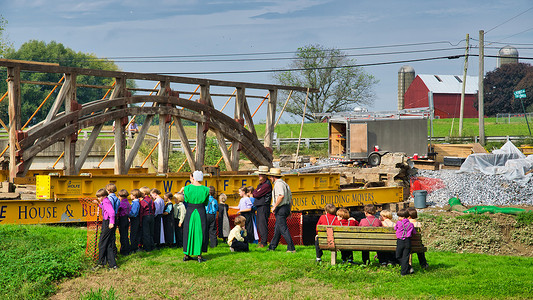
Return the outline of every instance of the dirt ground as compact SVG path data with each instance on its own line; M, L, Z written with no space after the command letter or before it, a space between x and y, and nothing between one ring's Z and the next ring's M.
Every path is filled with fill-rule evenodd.
M430 249L445 251L477 253L496 255L529 256L533 256L533 225L518 226L516 222L516 216L507 214L491 214L471 215L439 208L428 208L420 211L420 219L423 223L422 231L424 244ZM510 207L520 208L533 211L533 206L512 206Z

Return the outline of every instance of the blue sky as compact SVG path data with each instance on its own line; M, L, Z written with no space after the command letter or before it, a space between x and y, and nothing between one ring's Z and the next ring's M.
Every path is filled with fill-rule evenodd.
M529 0L424 1L288 0L213 0L154 0L150 1L130 0L81 1L63 0L0 0L0 14L8 21L7 36L16 48L30 39L59 42L76 51L95 54L99 57L186 55L294 51L301 46L315 44L343 49L348 48L431 42L443 42L419 46L380 48L346 51L361 64L463 54L465 50L457 49L389 55L360 55L383 52L464 47L466 34L477 40L479 30L486 30L486 55L496 55L499 48L508 43L518 48L520 56L533 58L533 2ZM116 61L124 71L163 73L279 69L286 67L290 60L268 61L189 63L130 63ZM375 76L380 82L375 88L376 97L370 111L397 110L397 73L403 63L366 67L365 71ZM445 74L462 75L463 59L450 59L409 63L418 74ZM186 75L184 76L265 83L274 83L270 73L253 73L246 74ZM478 61L475 56L469 59L468 75L478 75ZM486 58L485 72L495 69L496 58ZM526 12L504 24L502 23L523 12ZM291 53L276 56L290 58ZM478 46L477 41L471 41L471 45ZM478 54L477 47L470 52Z

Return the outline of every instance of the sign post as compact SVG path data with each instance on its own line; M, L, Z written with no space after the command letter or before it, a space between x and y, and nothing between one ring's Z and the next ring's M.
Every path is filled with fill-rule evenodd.
M522 100L521 101L521 103L523 110L526 122L530 136L531 136L531 132L528 121L527 116L527 115L524 104L522 99L526 98L526 94L525 89L520 89L522 90L514 91L514 98Z

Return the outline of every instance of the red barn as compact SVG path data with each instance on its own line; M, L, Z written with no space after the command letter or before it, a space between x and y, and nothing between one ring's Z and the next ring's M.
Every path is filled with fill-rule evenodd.
M417 108L429 106L428 97L428 92L433 92L434 112L436 118L460 118L460 109L462 85L462 76L452 75L431 75L419 74L413 81L405 93L404 98L404 108ZM478 100L477 92L478 90L478 78L473 76L467 76L465 90L464 112L463 118L478 118L478 112L474 105Z

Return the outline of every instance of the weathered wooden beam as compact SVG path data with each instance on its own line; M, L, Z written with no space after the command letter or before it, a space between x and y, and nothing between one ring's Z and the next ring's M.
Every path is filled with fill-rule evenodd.
M0 66L9 67L14 67L18 66L21 70L48 73L74 73L81 75L114 78L123 77L127 79L145 80L152 81L165 81L188 84L199 85L206 85L232 87L237 87L257 89L268 90L276 89L306 92L308 88L301 87L254 83L231 81L226 81L209 79L167 75L148 73L139 73L115 71L100 70L69 67L45 64L41 63L33 63L16 61L10 60L0 59ZM310 92L318 92L318 89L310 89Z
M159 115L159 138L158 155L158 173L168 173L169 150L170 146L169 132L166 113ZM170 82L165 81L160 83L160 90L158 93L159 96L165 96L170 88Z
M217 140L219 149L220 149L224 162L228 171L239 171L233 169L233 165L231 163L231 158L230 153L227 148L226 145L224 136L223 136L219 130L215 129L214 130Z
M183 149L190 167L192 171L196 171L196 165L195 158L190 146L189 141L185 132L185 130L182 123L181 118L174 116L174 124L177 130L179 138L180 138L182 149Z
M8 95L9 99L8 109L9 119L9 159L10 157L9 166L10 182L14 182L14 178L17 177L18 171L18 166L17 151L21 150L18 144L17 131L21 129L21 124L20 115L21 111L20 92L20 67L8 67L7 74Z
M99 123L101 124L96 124L93 128L89 137L82 149L79 156L76 161L75 168L75 174L79 174L85 162L101 131L103 127L104 123Z
M76 155L75 151L76 147L76 142L77 138L74 133L65 137L64 144L64 155L63 159L64 163L64 175L77 175L76 170L75 163ZM70 73L72 74L65 74L66 81L70 86L68 94L66 97L65 106L65 112L68 114L73 112L77 110L76 89L76 74ZM74 119L72 123L77 126L77 119Z
M128 173L130 168L131 168L133 163L134 159L135 158L150 127L153 119L154 118L154 114L150 114L152 115L147 115L143 124L140 130L135 139L134 144L127 158L125 165L125 172Z
M69 91L72 86L71 82L68 81L72 79L72 77L71 76L68 80L66 76L65 79L64 83L61 88L45 119L43 123L43 125L45 125L51 121L56 115L62 106L62 105L64 101L68 96L70 91Z
M267 114L265 130L264 142L264 146L269 149L272 149L273 141L275 126L275 121L276 109L278 90L274 89L275 90L270 90L267 110Z
M196 166L196 170L203 170L203 167L205 160L206 132L207 123L197 123L196 128L196 150L195 154ZM208 105L210 98L209 91L210 87L207 83L207 85L201 85L200 90L200 99L198 100L199 104ZM199 112L203 115L207 113L204 111Z
M244 102L246 101L245 96L245 88L237 88L234 113L234 118L235 122L236 122L242 126L244 125L243 117ZM231 159L232 169L238 169L239 165L239 158L240 142L234 141L232 143L231 155ZM245 130L243 126L242 130Z
M124 125L120 117L115 119L114 138L115 148L114 165L115 175L119 175L126 174L125 169L125 148L126 144L125 127L126 123ZM126 92L126 77L117 77L115 87L110 97L112 99L120 97L125 96ZM123 108L125 106L121 106L116 108L119 109Z
M248 130L256 137L257 137L257 135L254 124L252 116L248 105L248 101L246 99L246 95L244 95L243 110L243 114L244 118L246 121Z

